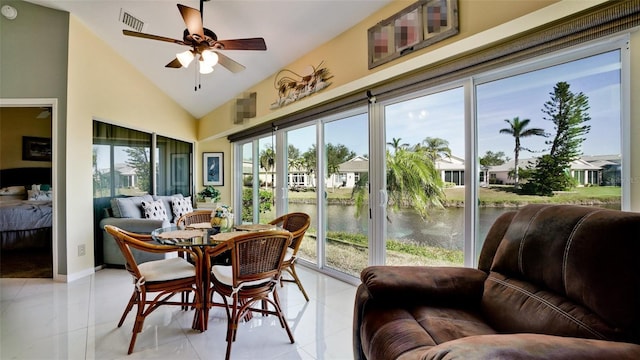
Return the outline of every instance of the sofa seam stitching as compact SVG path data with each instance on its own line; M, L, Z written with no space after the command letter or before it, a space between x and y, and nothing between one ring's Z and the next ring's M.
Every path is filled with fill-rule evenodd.
M565 294L568 294L567 284L568 284L566 277L567 276L566 271L569 251L576 233L579 227L591 216L600 211L594 211L584 215L574 226L568 238L564 251L563 256L562 267L561 271L562 271L563 286Z
M524 245L526 241L526 238L532 223L540 214L540 213L544 211L544 208L540 208L529 220L527 224L527 226L524 232L520 241L518 252L518 264L519 270L521 274L524 274L524 265L523 261Z
M501 280L494 277L490 277L487 279L495 282L507 287L511 288L524 294L545 304L555 311L569 320L575 323L579 326L583 328L587 331L601 339L607 339L607 337L603 335L599 332L560 308L546 300L522 288Z

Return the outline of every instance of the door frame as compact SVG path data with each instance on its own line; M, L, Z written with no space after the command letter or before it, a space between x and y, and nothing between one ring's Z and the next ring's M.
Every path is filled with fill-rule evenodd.
M64 281L64 276L59 275L58 266L59 266L58 255L58 239L57 226L59 215L59 184L57 184L58 154L57 148L58 140L58 98L0 98L0 107L51 107L52 151L52 176L51 183L53 190L52 236L53 280L58 281Z

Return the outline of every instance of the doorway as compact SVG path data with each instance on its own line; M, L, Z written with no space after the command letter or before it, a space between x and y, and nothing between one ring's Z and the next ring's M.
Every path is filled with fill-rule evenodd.
M0 99L0 174L0 188L4 189L0 202L4 215L13 214L14 218L11 225L3 218L3 227L0 231L2 238L3 278L6 269L22 267L19 271L6 277L41 277L56 278L58 273L58 259L56 226L58 205L56 177L57 112L58 108L57 99ZM24 207L28 207L40 216L28 220L21 212ZM16 258L9 257L14 253ZM10 263L15 265L6 267Z

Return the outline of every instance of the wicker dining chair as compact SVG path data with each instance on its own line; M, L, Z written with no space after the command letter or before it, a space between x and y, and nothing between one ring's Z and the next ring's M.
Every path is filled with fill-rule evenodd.
M306 300L309 301L309 298L295 270L295 265L298 251L303 240L306 232L310 225L310 217L308 214L300 212L293 212L281 216L271 221L269 224L276 225L291 232L293 236L292 242L287 251L283 264L283 270L290 274L293 279L289 279L282 276L280 280L281 282L291 282L296 283Z
M281 265L293 235L287 231L263 231L259 232L250 232L234 237L215 247L205 249L207 264L211 269L211 281L212 285L207 296L209 300L209 306L224 306L228 316L226 360L230 358L232 344L236 338L239 320L249 314L256 312L265 315L276 315L279 319L281 325L286 331L291 342L294 343L293 335L284 317L276 289L281 273ZM210 259L227 251L231 252L231 266L225 265L215 265L211 266ZM217 291L222 297L224 303L214 303L213 296ZM267 302L273 306L273 310L266 306ZM255 303L263 306L254 307ZM231 298L231 304L228 299Z
M183 215L177 220L176 225L180 227L181 226L187 226L192 224L201 223L211 223L211 218L212 210L194 210L193 212L187 213Z
M197 261L201 255L192 250L176 246L154 244L150 235L139 234L128 232L111 225L106 225L105 229L116 241L125 259L126 270L130 273L134 281L133 293L118 324L120 328L135 304L137 311L128 352L130 355L134 348L137 336L142 331L145 318L152 312L162 305L174 305L181 306L183 310L190 308L201 309L203 304L202 293L202 278L201 261ZM179 256L146 262L138 264L133 256L131 248L153 253L174 253L191 257L193 264L184 258ZM193 300L189 301L189 292L194 292ZM174 299L175 295L180 295L180 300ZM196 314L202 316L203 312L199 310ZM199 319L201 324L203 319ZM194 325L196 321L194 316Z

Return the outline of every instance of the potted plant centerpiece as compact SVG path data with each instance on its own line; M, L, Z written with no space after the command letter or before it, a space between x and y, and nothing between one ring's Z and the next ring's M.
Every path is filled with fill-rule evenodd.
M208 185L201 191L197 193L198 196L202 201L215 203L216 202L220 199L220 191L214 187L210 185Z

